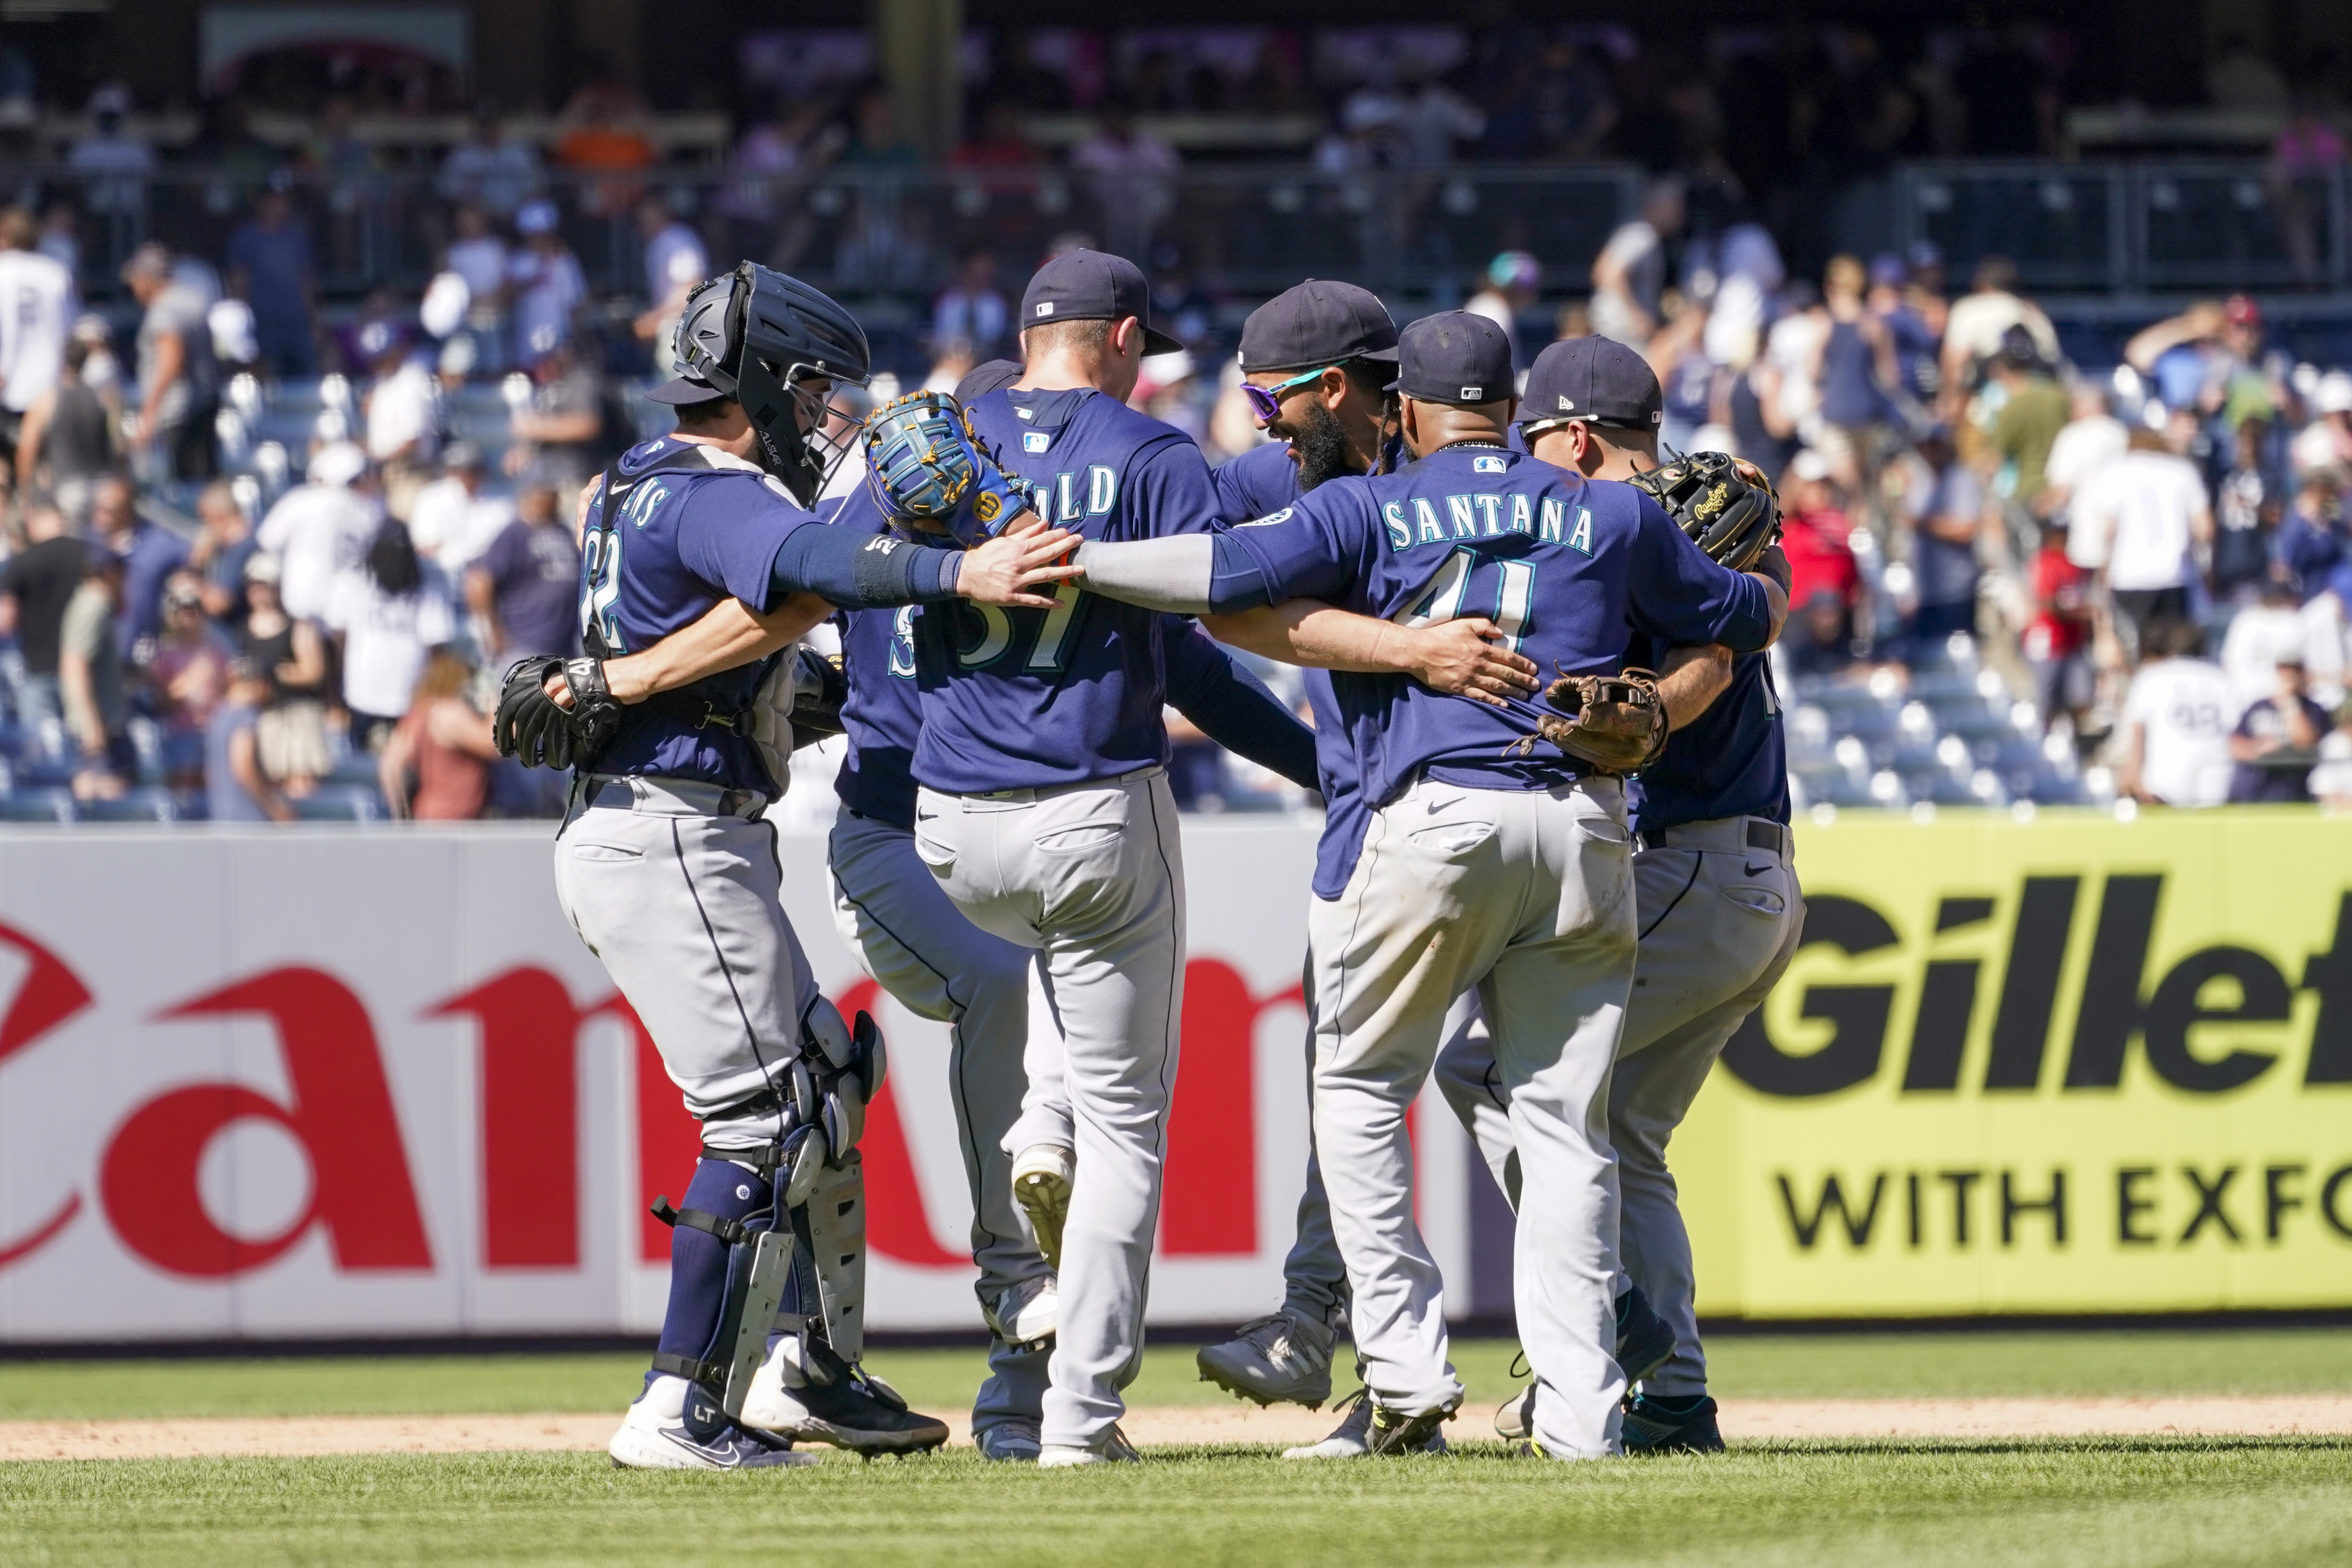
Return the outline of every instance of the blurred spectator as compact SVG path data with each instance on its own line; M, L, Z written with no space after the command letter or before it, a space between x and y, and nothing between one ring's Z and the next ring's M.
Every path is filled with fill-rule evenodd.
M288 187L275 179L257 200L253 214L230 235L226 255L229 291L250 306L261 365L272 375L286 378L308 377L317 372L314 317L317 288L312 244L308 224L296 213Z
M603 175L625 176L653 165L657 155L641 126L644 106L641 99L605 67L596 67L564 113L570 127L554 141L553 160L565 169ZM602 217L624 214L637 199L641 183L635 178L609 177L592 180L580 190L580 211L585 215Z
M2125 361L2155 383L2158 396L2168 410L2221 411L2232 423L2251 412L2267 417L2272 411L2268 387L2259 369L2263 327L2260 308L2245 295L2234 295L2222 302L2197 302L2180 314L2155 323L2134 335L2125 346Z
M215 471L216 453L214 424L220 382L206 319L209 301L174 276L171 252L152 243L141 246L124 268L124 280L143 311L138 336L137 374L141 398L134 441L161 474L184 479L207 478Z
M161 729L162 758L167 783L175 789L202 787L205 771L205 735L213 713L224 697L235 650L205 613L199 580L194 570L176 572L166 585L163 601L163 625L152 657L144 669L149 700Z
M443 198L487 212L501 219L510 217L541 185L541 172L537 150L528 144L505 141L499 105L485 99L474 111L467 138L452 147L443 162L436 185Z
M467 571L465 591L468 606L481 621L488 653L500 668L522 657L542 654L571 655L578 651L578 549L568 520L559 514L557 488L544 476L526 476L518 498L518 516Z
M0 563L0 632L13 632L26 671L17 689L21 719L29 727L63 715L59 691L60 632L67 609L89 568L90 548L68 531L66 517L57 507L36 500L23 512L27 546Z
M155 167L155 155L146 141L125 128L131 101L128 90L117 83L107 83L95 89L88 104L94 123L91 132L73 142L65 161L66 169L80 178L79 194L88 210L102 216L135 217L144 213L147 174Z
M1914 664L1935 664L1952 632L1975 632L1980 570L1976 543L1986 500L1979 476L1958 458L1948 429L1937 425L1919 442L1915 461L1918 469L1904 495L1912 535L1910 556L1917 601L1909 630Z
M1641 216L1616 228L1591 266L1591 331L1643 350L1660 325L1660 301L1667 276L1665 243L1681 230L1685 218L1685 196L1679 179L1654 181L1643 201Z
M1068 153L1069 167L1087 176L1104 219L1106 249L1114 254L1133 257L1148 256L1152 227L1174 204L1173 180L1181 165L1177 152L1166 141L1138 129L1126 108L1106 104L1100 111L1096 131Z
M453 218L453 237L444 253L443 267L464 281L468 298L462 330L473 348L473 370L478 373L493 373L504 368L507 359L502 331L509 256L506 243L493 228L482 209L470 205L458 208Z
M1906 286L1910 273L1899 257L1882 254L1870 264L1867 308L1881 324L1890 345L1894 362L1893 377L1887 390L1904 423L1916 428L1935 405L1942 380L1938 361L1939 334Z
M2045 525L2032 564L2032 616L2022 636L2021 651L2033 673L2036 700L2041 706L2045 730L2062 715L2070 716L2078 734L2097 695L2091 653L2095 619L2089 574L2068 556L2065 521L2062 516Z
M2201 657L2202 638L2196 627L2185 620L2166 618L2147 623L2143 640L2150 656L2134 675L2125 705L2126 748L2117 782L2124 792L2141 800L2182 807L2217 806L2228 797L2231 776L2230 686L2221 669Z
M845 166L871 170L913 169L922 162L921 153L898 126L891 94L878 85L859 96L853 110L851 135L838 160Z
M225 697L210 716L205 730L205 774L208 818L215 822L286 821L294 819L294 809L261 768L257 721L272 689L267 678L245 659L233 660Z
M2097 382L2077 383L2069 395L2070 422L2055 436L2044 463L2042 506L2046 520L2063 518L2074 501L2107 465L2122 456L2128 447L2128 434L2123 422L2108 412L2105 395Z
M628 444L625 430L607 431L607 397L604 377L588 359L563 346L541 357L531 368L533 389L528 401L513 407L509 418L510 444L506 458L510 474L532 470L559 491L566 503L605 462L610 446Z
M2267 182L2287 254L2298 282L2310 287L2323 278L2322 217L2328 201L2325 183L2347 162L2344 139L2313 93L2296 93L2272 150Z
M488 801L490 765L498 759L489 720L466 698L473 671L447 651L436 651L426 662L404 716L395 725L379 757L378 777L393 817L423 821L468 821L481 816Z
M37 250L65 267L69 277L78 279L80 275L80 247L79 236L79 214L73 203L65 199L54 199L43 212Z
M2314 419L2296 435L2292 446L2292 458L2299 476L2325 466L2352 471L2352 371L2336 370L2326 372L2319 380L2313 400Z
M118 626L124 570L122 558L102 550L67 603L59 626L58 680L66 729L77 754L71 791L79 800L119 798L137 762L127 731L129 712Z
M637 225L645 242L643 264L649 306L633 323L635 335L649 344L656 376L666 378L677 372L672 340L688 296L711 273L710 263L701 239L690 226L674 217L662 199L649 195L637 205Z
M446 419L438 381L424 350L412 350L404 331L394 323L378 320L362 330L359 344L374 378L362 397L366 455L381 471L385 509L404 522L411 514L415 495L432 476Z
M2016 266L2005 256L1990 255L1978 263L1972 277L1972 292L1950 305L1944 328L1940 377L1948 410L1957 410L1957 399L1975 390L1990 362L2001 353L2010 329L2022 326L2040 362L2054 366L2061 357L2054 329L2043 311L2014 292L2017 277Z
M1521 351L1517 324L1519 316L1532 307L1540 293L1541 269L1537 257L1526 251L1506 251L1494 257L1486 270L1482 287L1463 304L1464 310L1486 318L1500 327L1510 342L1515 364L1524 367L1528 361Z
M59 375L51 387L27 408L16 434L15 476L19 492L45 489L76 524L88 523L95 483L113 467L118 457L114 424L106 405L82 377L90 350L85 341L74 338L65 344Z
M2284 518L2275 542L2279 563L2307 601L2327 591L2335 576L2352 557L2352 528L2344 517L2336 472L2325 469L2307 474L2299 486L2294 502Z
M2318 749L2319 761L2305 783L2311 793L2329 808L2339 811L2352 806L2352 705L2347 705L2337 716L2336 727L2322 737Z
M173 528L137 514L131 485L117 475L99 481L93 495L92 523L94 535L104 549L121 557L125 572L117 604L121 657L127 662L139 662L141 643L151 643L161 628L163 590L171 574L188 564L190 542Z
M1811 678L1836 678L1853 669L1856 664L1848 608L1833 591L1822 588L1802 600L1782 641L1776 645L1786 660L1786 671L1792 681Z
M0 448L15 451L24 416L58 384L69 322L78 308L72 277L60 264L34 248L37 232L30 214L21 206L0 208Z
M1835 455L1841 481L1860 497L1865 520L1878 518L1879 472L1895 411L1890 393L1897 374L1893 340L1881 319L1865 309L1866 273L1858 258L1840 255L1830 261L1824 277L1823 303L1828 329L1821 345L1816 380L1821 392L1821 417L1833 436L1828 443Z
M1159 323L1172 336L1196 352L1205 352L1214 328L1216 299L1195 282L1181 246L1164 239L1153 247L1150 270L1152 308Z
M413 506L409 525L412 540L419 554L431 560L449 582L460 581L464 570L513 519L514 508L510 498L483 493L483 462L478 449L467 443L452 443L443 450L443 476L420 490Z
M453 642L457 631L447 590L439 571L420 559L404 523L389 517L380 528L362 565L338 572L323 620L327 630L339 640L344 706L348 713L352 747L356 751L376 750L405 711L430 651Z
M354 444L343 441L321 448L310 462L306 483L285 493L269 510L257 529L258 548L272 557L269 582L274 598L281 593L285 612L299 620L314 620L324 614L332 580L339 570L358 564L379 526L380 507L362 486L367 465L364 453Z
M574 311L589 298L585 279L578 262L558 231L558 214L553 203L539 200L528 204L517 214L516 225L524 244L508 258L508 287L515 340L515 361L528 369L572 338Z
M1828 595L1846 616L1843 634L1851 641L1857 632L1853 614L1861 601L1863 583L1851 543L1852 525L1837 503L1826 461L1817 453L1808 450L1797 454L1780 485L1783 516L1782 546L1792 573L1789 597L1793 603L1811 605L1819 595Z
M1987 445L1988 457L2008 467L2008 497L2018 510L2035 517L2046 515L2045 480L2048 457L2061 431L2071 422L2071 401L2051 374L2028 329L2019 325L2005 331L2000 350L1991 361L1991 374L2006 396L1993 420Z
M2239 718L2229 738L2229 754L2235 760L2227 799L2233 803L2311 801L2309 780L2321 742L2333 727L2326 710L2309 698L2305 670L2299 655L2280 660L2275 668L2275 692L2252 703Z
M2273 538L2283 510L2277 485L2265 471L2262 460L2267 423L2250 418L2241 423L2232 449L2232 464L2213 490L2212 511L2216 527L2207 576L2213 595L2224 610L2240 601L2241 589L2250 597L2255 585L2267 577L2272 564Z
M2168 450L2158 434L2140 427L2130 431L2128 451L2097 476L2074 507L2069 554L2076 563L2096 570L2111 601L2115 630L2126 663L2138 662L2143 631L2158 621L2186 623L2190 618L2190 587L2196 577L2194 551L2211 538L2212 520L2203 482L2194 466Z
M2232 688L2233 711L2239 712L2277 691L2278 665L2290 662L2312 674L2311 664L2323 664L2327 674L2340 679L2342 662L2341 639L2330 634L2332 628L2308 618L2290 584L2273 579L2264 583L2259 601L2242 609L2231 618L2218 660Z
M1010 101L991 101L982 108L974 134L956 146L948 159L951 167L978 169L1026 167L1037 162L1039 153L1024 131L1020 105Z
M960 263L954 277L934 300L930 322L930 339L935 353L950 341L960 340L968 345L975 360L988 357L1005 338L1010 311L1006 299L996 283L996 263L992 252L983 249L969 252ZM1155 302L1163 319L1168 313L1166 304Z
M242 622L246 611L244 567L259 547L249 519L232 483L216 480L206 486L196 499L200 530L191 546L188 568L198 575L198 591L206 613L215 620L233 628Z
M268 685L255 729L259 770L289 795L301 796L331 768L324 707L329 670L324 643L313 620L289 615L279 597L279 560L266 551L251 558L247 567L247 616L236 641L239 657Z
M1377 63L1370 77L1341 103L1339 124L1351 134L1371 138L1382 163L1396 169L1425 171L1445 168L1454 161L1456 143L1476 139L1486 128L1486 114L1426 71L1416 83L1402 82L1394 66L1384 59Z

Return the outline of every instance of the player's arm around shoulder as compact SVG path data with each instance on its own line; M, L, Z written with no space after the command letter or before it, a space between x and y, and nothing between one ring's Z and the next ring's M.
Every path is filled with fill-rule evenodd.
M1636 625L1664 641L1680 645L1720 643L1736 653L1760 652L1778 635L1787 610L1786 591L1762 576L1735 571L1709 559L1653 498L1630 486L1599 480L1591 486L1597 497L1632 507L1632 555L1628 590L1629 607Z

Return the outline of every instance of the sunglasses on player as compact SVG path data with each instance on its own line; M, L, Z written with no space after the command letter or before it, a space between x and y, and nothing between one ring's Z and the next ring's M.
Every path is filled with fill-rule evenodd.
M1244 382L1242 390L1254 413L1261 423L1270 423L1278 416L1283 397L1294 390L1318 380L1327 371L1339 367L1335 363L1307 371L1266 388Z

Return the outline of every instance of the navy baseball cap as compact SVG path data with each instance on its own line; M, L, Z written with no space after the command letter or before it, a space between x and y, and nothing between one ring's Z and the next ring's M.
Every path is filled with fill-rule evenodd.
M1502 400L1515 394L1516 380L1510 345L1501 328L1487 318L1456 309L1423 318L1405 328L1399 338L1399 376L1388 386L1416 401L1467 406Z
M1517 423L1528 433L1575 420L1604 426L1654 429L1661 423L1663 397L1659 382L1646 361L1632 348L1607 338L1595 336L1559 340L1544 349L1531 368Z
M1005 359L984 361L966 374L955 386L952 394L959 404L964 404L1018 382L1025 369L1020 361Z
M1308 279L1267 301L1246 318L1236 360L1244 373L1317 368L1358 360L1391 363L1397 360L1399 335L1390 313L1378 297L1362 287L1345 282Z
M1181 351L1183 344L1150 326L1150 287L1141 271L1124 257L1080 247L1047 261L1032 278L1024 294L1018 324L1021 329L1057 321L1099 319L1115 321L1132 316L1143 325L1146 355Z

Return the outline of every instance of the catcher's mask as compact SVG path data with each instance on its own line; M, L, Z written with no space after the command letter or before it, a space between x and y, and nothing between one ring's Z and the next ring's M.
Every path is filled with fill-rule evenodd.
M820 395L802 383L816 380L863 386L871 373L866 339L854 318L833 298L796 279L747 260L730 273L704 281L689 296L675 333L674 351L683 373L647 393L656 401L683 404L721 396L740 403L757 435L761 464L803 507L812 504L850 444L825 432L830 412Z

